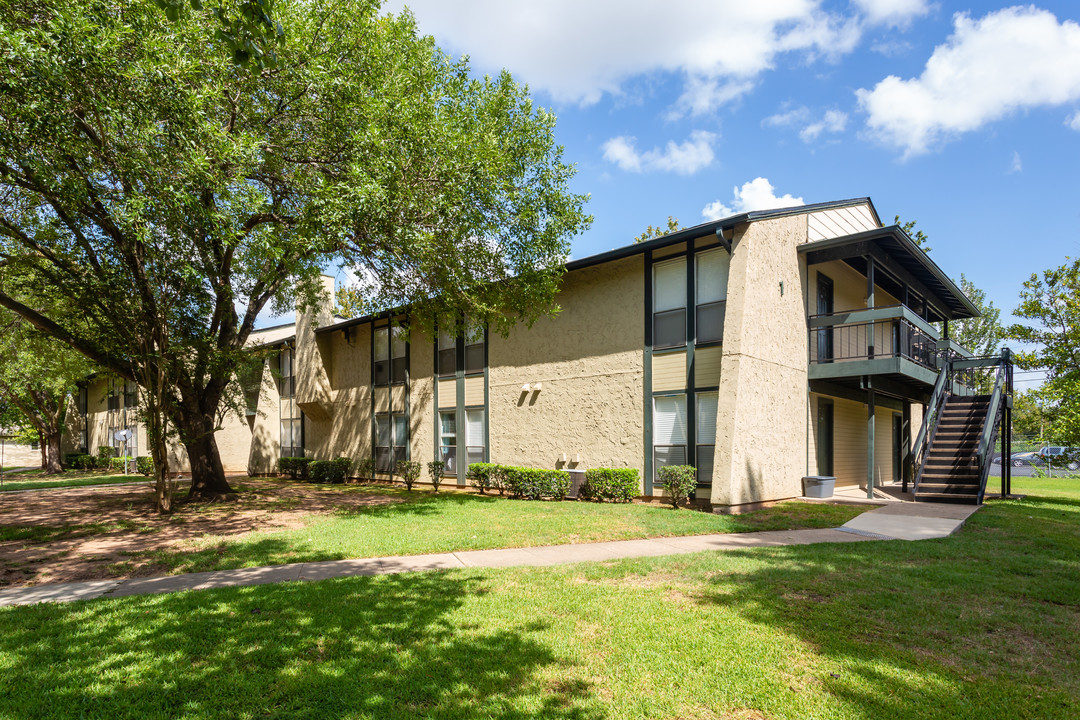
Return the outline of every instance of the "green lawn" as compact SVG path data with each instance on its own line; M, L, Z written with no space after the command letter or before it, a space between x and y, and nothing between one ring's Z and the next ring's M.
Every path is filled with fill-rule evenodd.
M75 487L137 482L144 482L148 479L141 475L111 475L90 473L78 471L67 471L59 475L33 477L34 470L27 473L19 473L12 479L5 478L0 489L4 492L33 489Z
M172 572L189 572L325 560L632 539L651 537L837 526L869 508L865 506L842 506L791 502L740 515L726 516L656 505L571 502L532 502L463 493L408 492L397 488L342 486L307 486L315 493L371 493L396 497L404 502L370 507L343 509L331 515L312 515L300 529L257 532L238 537L203 536L193 549L154 551L145 555ZM283 507L302 507L301 500L282 500Z
M548 568L459 571L298 583L0 610L0 718L185 718L233 717L350 718L766 718L1080 718L1080 482L1033 479L1015 483L1027 501L991 503L951 538L913 543L898 541L772 548Z

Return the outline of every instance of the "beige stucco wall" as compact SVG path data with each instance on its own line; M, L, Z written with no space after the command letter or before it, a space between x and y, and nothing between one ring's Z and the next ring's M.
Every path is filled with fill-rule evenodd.
M517 327L506 339L492 332L489 342L489 428L492 462L544 468L555 468L562 453L571 459L580 454L580 463L567 465L571 468L626 466L643 469L644 449L643 415L644 411L643 361L644 260L641 256L567 273L557 300L562 309L555 318L540 318L531 328ZM540 392L522 392L522 385L543 383Z
M753 223L736 229L730 266L722 364L718 402L716 447L711 501L719 505L737 505L800 495L806 460L807 337L805 295L806 269L796 246L806 241L806 216L796 216Z
M415 330L410 333L410 362L409 375L410 379L409 400L410 458L425 465L421 477L423 481L427 480L426 463L435 459L435 441L434 437L435 409L434 386L435 388L433 339L429 335Z

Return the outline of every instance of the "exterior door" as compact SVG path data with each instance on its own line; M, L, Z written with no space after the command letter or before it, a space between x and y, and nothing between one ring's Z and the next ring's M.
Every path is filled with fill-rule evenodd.
M833 281L825 275L818 273L817 280L817 315L824 315L834 313ZM833 337L833 330L829 328L820 328L817 333L817 362L829 362L834 358Z
M893 417L892 430L893 470L892 475L894 484L902 482L903 462L903 421L902 416L894 413Z
M817 424L816 447L818 474L822 476L834 476L834 407L832 401L824 398L818 398L817 405Z

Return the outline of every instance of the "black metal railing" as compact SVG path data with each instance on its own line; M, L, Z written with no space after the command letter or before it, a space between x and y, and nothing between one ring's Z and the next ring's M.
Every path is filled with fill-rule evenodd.
M938 339L902 317L878 321L837 324L825 327L813 328L809 331L810 363L815 364L893 357L902 357L932 369L939 369Z

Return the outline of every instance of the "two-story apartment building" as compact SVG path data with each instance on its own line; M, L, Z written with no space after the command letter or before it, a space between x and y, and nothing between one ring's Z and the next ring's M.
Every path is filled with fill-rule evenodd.
M974 316L978 312L942 270L897 227L883 227L871 200L863 198L784 209L744 213L569 263L557 301L562 311L503 337L463 320L432 337L398 328L401 318L385 315L339 320L326 313L299 313L295 326L256 340L282 348L264 371L256 412L220 430L219 443L226 468L268 474L282 455L374 457L383 472L400 459L445 459L450 482L464 485L468 462L485 461L536 467L639 467L644 497L658 494L656 469L665 464L689 464L698 468L698 498L719 507L742 506L801 495L804 475L832 475L840 486L890 482L910 473L911 442L938 377L941 353L963 354L931 325ZM95 405L92 425L110 425Z

